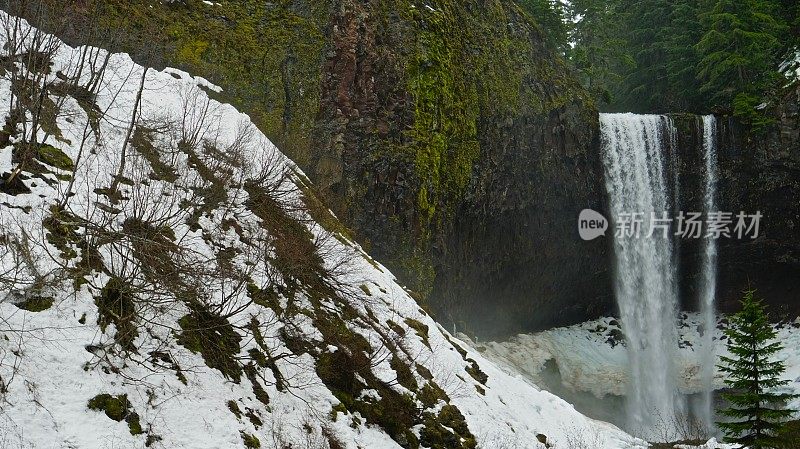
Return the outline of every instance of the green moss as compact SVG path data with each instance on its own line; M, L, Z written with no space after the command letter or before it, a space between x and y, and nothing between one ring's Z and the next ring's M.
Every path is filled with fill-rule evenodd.
M488 139L519 121L546 117L568 102L589 101L558 56L546 48L541 32L512 1L469 2L434 0L427 9L410 0L376 0L360 6L357 13L334 9L342 6L331 0L266 2L254 0L222 2L211 8L199 0L164 2L152 0L88 0L75 13L87 14L100 29L97 36L117 35L116 48L136 55L156 53L152 58L205 77L225 89L212 97L231 103L248 113L261 130L304 169L314 170L320 154L316 147L332 140L331 131L343 129L345 139L354 143L355 164L346 159L341 191L330 192L338 204L332 204L337 211L354 211L347 224L361 223L360 201L373 201L370 167L386 166L405 175L415 210L394 214L399 234L414 234L404 242L392 242L392 262L412 288L428 296L435 278L431 243L447 229L474 176L475 165L488 150L478 136ZM325 85L324 74L347 81L349 68L327 59L348 37L343 29L334 36L332 22L339 17L365 27L358 29L356 79L372 70L386 72L375 79L392 85L387 93L382 86L363 93L370 98L363 113L372 114L373 104L378 120L398 121L398 129L384 135L354 126L358 118L334 116L339 101L359 102L360 91L322 97L321 85ZM352 241L349 230L335 218L301 177L304 200L312 216L335 236ZM58 10L66 2L46 1ZM367 236L358 235L365 247ZM340 120L352 120L343 126Z
M269 368L272 372L276 382L275 387L281 392L286 391L286 382L284 377L277 365L275 358L271 353L271 349L267 345L259 327L261 323L253 316L247 326L260 349L251 348L248 352L255 363L262 368Z
M384 382L378 379L372 371L371 347L364 337L348 328L342 318L330 315L318 310L314 326L323 334L325 345L337 345L337 350L330 352L323 352L317 356L316 372L318 376L348 411L360 414L368 423L380 426L396 441L401 442L404 447L419 447L416 438L409 430L418 423L419 415L414 397L407 394L401 394ZM362 392L368 389L376 391L378 398L372 396L362 397ZM393 364L402 370L397 362Z
M160 152L155 146L150 135L150 130L140 127L136 127L131 139L131 146L145 158L153 171L150 176L153 180L162 180L166 182L173 183L179 178L174 168L161 161Z
M261 289L254 284L251 283L247 285L247 291L249 296L253 301L254 303L263 307L271 309L278 316L282 315L285 312L281 306L278 294L274 287L271 286L266 289Z
M386 322L390 329L395 332L398 336L402 337L406 335L406 329L401 326L390 319L386 321Z
M444 333L443 335L456 351L460 354L464 361L469 364L464 370L475 380L485 385L488 380L488 376L482 371L476 361L468 356L467 351L450 338L448 334Z
M244 444L247 449L257 449L261 448L261 444L259 439L255 435L251 435L242 431L241 433L241 437Z
M252 364L247 364L244 368L245 373L252 386L253 393L258 401L267 406L269 406L270 402L270 398L268 394L261 384L258 377L256 367Z
M429 330L428 326L414 319L410 318L406 318L404 321L406 325L415 330L416 334L421 338L424 344L430 348L429 338L428 334Z
M432 413L424 413L424 426L420 433L420 440L422 444L433 449L448 449L452 448L475 449L477 446L476 438L471 433L468 428L464 417L461 413L455 406L449 404L442 407L437 416Z
M70 171L74 171L74 163L71 158L59 149L47 144L43 144L38 147L37 159L49 165L61 170Z
M131 435L138 435L143 433L139 416L132 408L126 395L113 396L108 394L101 394L94 397L88 401L87 407L92 410L105 412L106 416L115 421L119 422L125 420L128 425Z
M345 315L352 320L352 311L339 317L318 310L314 325L322 333L325 346L334 345L338 349L332 352L324 351L317 356L316 373L340 402L330 413L333 420L340 413L350 412L361 416L369 424L378 425L404 448L420 448L420 441L410 429L424 423L422 410L436 408L441 401L448 402L450 398L431 380L420 389L416 377L410 367L401 359L399 354L393 352L389 364L397 373L397 382L415 394L401 394L391 386L377 378L372 371L372 348L362 336L348 327L344 319ZM438 437L430 438L442 449L475 447L470 445L468 430L462 438L436 421L440 420L435 413L425 412L431 418L430 427ZM427 338L428 327L420 323L409 325ZM450 424L461 426L452 412L448 411L445 416ZM364 390L371 390L377 394L364 396ZM429 371L423 370L432 378ZM424 406L420 410L419 402Z
M98 324L104 332L108 324L113 324L116 329L114 339L123 349L131 351L135 350L134 341L138 336L136 304L129 287L122 279L113 276L101 290L100 295L95 298L95 303L98 309Z
M13 77L11 89L19 102L19 106L30 113L37 118L37 123L43 132L49 136L53 136L57 140L70 143L63 138L62 133L57 123L57 119L60 112L59 106L50 97L49 90L43 93L38 83L27 82L21 77ZM65 161L60 154L55 156L56 161ZM57 165L50 164L58 168L62 168ZM40 145L43 147L49 147L49 145ZM44 153L50 153L46 148ZM60 150L56 150L57 153L61 153ZM71 160L67 159L71 166Z
M54 298L50 297L44 297L36 296L28 299L22 302L14 304L19 308L31 312L40 312L48 309L53 306Z
M245 415L254 427L257 429L264 425L262 420L256 413L253 409L247 408L246 407L246 411Z
M416 365L417 373L424 379L428 380L429 381L433 380L433 376L429 369L418 363Z
M409 148L415 156L416 172L421 179L416 201L423 224L450 219L455 205L463 194L472 175L473 166L480 155L478 123L481 116L507 115L518 110L522 102L524 61L516 52L523 54L529 45L524 34L513 34L507 26L516 7L498 2L466 7L458 1L440 0L431 8L419 8L411 2L403 2L402 12L414 25L416 32L413 52L407 67L408 89L414 100L414 127L409 133L410 141Z
M151 447L156 443L162 441L163 438L159 435L148 433L146 439L145 443L145 447Z
M259 350L255 348L248 349L248 353L253 361L257 364L256 365L262 368L267 367L269 363L264 353Z
M142 271L154 283L170 291L178 297L187 296L193 288L180 281L180 277L176 275L179 271L175 256L179 251L174 231L171 227L134 218L128 218L123 222L122 229L128 237L133 248L133 256L141 263Z
M354 239L352 231L337 218L324 203L321 199L321 195L317 192L310 181L306 178L297 174L299 181L297 185L302 193L302 199L309 214L318 223L327 231L331 233L341 242L348 246Z
M44 219L42 225L48 232L46 237L49 243L59 250L62 258L68 261L78 256L75 247L81 243L82 239L78 233L80 220L70 213L56 206L50 207L50 215Z
M390 361L390 366L396 373L398 383L409 390L413 392L418 389L417 381L413 373L407 364L400 359L397 355L393 355Z
M462 357L465 361L468 359L468 354L466 350L464 349L451 338L448 333L443 333L443 335L446 339L451 345Z
M196 353L201 354L204 360L209 367L219 370L224 376L238 383L241 377L242 369L237 359L240 349L241 337L226 319L197 306L191 313L181 318L178 322L181 329L177 336L177 343Z
M96 17L98 25L121 36L120 50L136 52L144 40L170 64L197 74L225 87L220 99L227 101L248 112L269 138L302 165L309 160L313 129L320 98L321 63L326 43L324 32L329 23L330 0L309 2L267 2L252 0L221 2L210 8L198 0L166 3L146 0L94 0L84 9Z
M446 393L436 384L432 382L428 382L419 390L418 398L423 405L427 408L433 408L441 401L447 403L451 400Z
M476 361L472 359L466 359L470 364L466 369L465 367L466 372L474 379L480 383L485 385L488 380L488 376L482 371Z
M230 400L229 399L226 404L228 408L237 418L237 419L241 419L242 415L242 413L237 404L236 401Z
M144 447L151 447L162 440L161 435L156 435L148 432L147 437L144 441Z
M331 410L330 415L331 420L335 422L337 419L339 413L343 414L347 414L348 411L346 406L342 403L337 403L339 404L334 405Z

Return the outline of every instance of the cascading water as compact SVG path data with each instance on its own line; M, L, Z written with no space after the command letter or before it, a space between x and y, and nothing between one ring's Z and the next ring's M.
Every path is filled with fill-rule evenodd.
M717 239L707 238L703 242L703 252L702 271L700 291L700 311L703 330L703 338L700 364L701 368L700 372L703 390L701 394L700 408L696 414L709 431L714 427L713 406L712 402L713 392L714 363L715 357L713 336L716 328L716 313L715 306L717 263ZM716 190L717 174L716 131L716 121L713 115L703 116L703 145L706 176L704 208L706 214L717 212Z
M615 238L616 273L615 292L628 348L630 366L627 401L627 418L629 430L644 437L653 437L661 426L673 424L684 413L685 403L676 386L675 377L676 370L674 353L678 347L676 325L678 302L674 248L672 233L659 231L648 237L648 231L651 227L651 212L659 217L672 212L670 193L665 166L665 152L675 131L672 120L666 116L625 114L601 114L600 118L606 180L610 203L611 220L619 227L619 217L630 217L634 213L641 214L640 235L622 235Z

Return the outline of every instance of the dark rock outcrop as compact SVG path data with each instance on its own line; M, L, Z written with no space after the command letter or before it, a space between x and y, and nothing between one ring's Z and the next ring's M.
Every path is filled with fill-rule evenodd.
M558 55L546 47L537 26L511 2L436 2L436 11L415 11L410 14L387 13L384 2L345 2L332 14L332 43L323 72L322 107L317 124L319 137L311 173L335 211L369 246L373 255L386 263L430 303L439 320L480 336L498 336L576 322L611 310L612 300L607 268L607 246L601 242L584 243L577 235L576 220L581 208L603 208L602 166L594 144L597 127L597 113Z
M742 211L749 214L761 212L759 237L755 239L720 239L717 303L722 312L736 311L743 290L752 289L770 305L773 318L792 318L800 315L800 200L800 101L800 90L793 88L771 112L776 118L776 124L763 133L754 133L733 119L725 117L718 118L718 157L719 161L718 204L720 210L736 214ZM702 141L702 124L698 116L676 115L674 119L679 130L681 207L685 211L702 211L705 176ZM701 246L698 241L684 240L681 244L681 276L682 298L685 308L695 308L698 298Z
M441 251L441 261L433 298L443 302L443 310L456 312L449 319L465 321L467 329L483 334L496 335L519 330L528 331L573 323L610 313L615 307L610 277L611 255L606 238L584 243L577 233L577 216L583 208L605 210L605 190L600 152L591 143L592 130L597 128L597 118L582 116L575 104L545 117L526 115L503 126L485 125L482 143L488 154L478 165L477 176L457 214L454 225Z

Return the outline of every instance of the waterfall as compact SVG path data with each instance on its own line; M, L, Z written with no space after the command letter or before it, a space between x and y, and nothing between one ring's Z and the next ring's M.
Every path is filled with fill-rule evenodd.
M699 301L703 336L700 364L701 368L700 372L703 390L701 394L701 404L697 415L708 430L714 429L713 400L713 385L715 353L713 337L716 327L716 313L715 306L717 263L717 239L707 238L703 240L702 269ZM703 146L706 177L704 201L705 214L717 211L716 191L717 173L716 134L716 121L714 115L707 115L702 117L703 127Z
M679 395L675 380L675 353L678 347L676 326L678 305L674 245L671 231L663 235L659 231L651 237L646 236L651 224L651 213L661 216L665 213L670 214L673 210L666 170L666 154L675 132L672 120L667 116L623 114L601 114L600 119L606 182L610 205L611 220L617 227L619 219L626 214L641 213L641 236L615 236L614 249L616 261L615 292L627 345L630 366L626 410L629 430L646 438L653 437L666 425L672 425L685 411L684 399Z

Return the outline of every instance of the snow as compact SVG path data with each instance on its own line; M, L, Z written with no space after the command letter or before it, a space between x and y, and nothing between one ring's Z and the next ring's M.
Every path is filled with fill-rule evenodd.
M572 326L553 329L534 334L521 334L503 342L470 343L483 351L485 356L517 371L532 379L538 379L548 360L554 360L559 368L564 385L575 391L589 392L601 397L608 395L624 395L627 381L627 353L624 345L618 342L622 332L615 318L608 317ZM680 369L679 386L682 392L688 394L700 391L700 363L709 363L701 358L703 354L700 316L694 313L683 313L679 325L679 345L678 356ZM788 389L800 393L800 319L791 323L776 325L777 338L784 345L784 349L776 355L776 359L783 361L787 367L783 378L792 382ZM719 325L714 335L715 349L716 356L729 355ZM724 386L722 374L716 370L715 375L715 385L718 389ZM617 339L612 338L612 333L620 332Z
M785 61L781 63L779 67L779 71L784 74L784 76L792 82L800 80L800 50L795 50Z
M400 448L382 429L341 415L334 421L329 412L339 402L316 375L313 356L293 355L280 336L284 327L271 309L251 304L246 296L200 271L185 275L208 290L210 302L228 299L232 325L242 329L255 317L274 355L284 356L275 363L292 388L280 391L270 370L259 371L270 400L268 407L257 400L247 377L236 383L206 365L202 357L175 343L176 321L189 311L176 300L146 311L135 343L139 353L129 360L109 351L113 346L114 324L101 331L95 298L110 275L95 273L76 291L68 278L60 278L64 268L73 268L77 258L65 263L42 225L52 206L67 198L68 211L112 231L122 229L125 220L149 212L168 223L187 262L202 268L213 261L221 247L240 250L230 263L249 272L255 282L266 282L271 268L263 259L249 258L265 248L271 238L246 206L248 196L238 181L263 174L282 189L281 205L307 226L320 244L325 263L343 286L375 285L370 296L350 305L384 323L390 319L407 330L403 345L429 370L464 416L481 449L543 448L535 436L543 433L556 449L571 449L575 436L585 436L606 449L640 448L644 444L613 426L587 418L559 397L536 387L527 377L500 367L449 334L426 315L386 268L371 260L360 247L344 238L332 238L298 206L303 200L297 185L305 176L240 111L209 98L203 89L222 90L207 81L176 69L146 70L135 64L127 54L113 54L95 102L104 114L96 134L86 125L89 118L75 99L67 97L57 120L61 138L40 131L37 138L61 150L75 162L74 185L55 176L70 174L52 167L53 173L23 180L32 193L13 195L0 192L0 234L5 242L30 242L24 263L11 252L0 253L0 275L26 266L11 283L0 283L0 376L6 389L0 411L0 440L6 448L145 448L145 435L131 436L126 425L87 408L87 401L99 393L126 394L145 431L161 438L150 447L205 449L244 447L242 432L257 436L264 446L323 447L323 426L331 429L348 448ZM159 158L179 172L175 182L146 178L151 164L139 153L128 148L124 175L139 182L118 184L124 200L112 206L120 210L108 212L108 199L94 189L113 185L142 74L147 76L138 115L146 123L182 123L219 147L235 151L238 139L248 135L243 165L232 169L221 204L198 219L196 228L188 225L181 214L181 201L196 201L195 190L209 187L185 153L161 152ZM55 298L52 308L33 313L13 305L42 278L52 285L43 292ZM77 75L75 64L82 49L62 44L46 79L54 83L58 72ZM129 243L101 247L102 262L122 273L136 250ZM300 313L291 328L309 341L323 337L310 318ZM468 363L452 345L460 345L489 377L484 387L465 373ZM173 370L159 367L146 356L151 350L167 353L187 378L184 385ZM227 409L228 400L254 412L264 425L238 418ZM429 347L403 322L409 317L429 327ZM383 344L377 332L355 322L348 324L372 344ZM11 144L0 150L0 175L13 169ZM172 149L182 137L169 131L157 134L156 143ZM373 368L380 379L397 377L386 359ZM9 80L0 78L0 102L11 98ZM242 341L241 356L257 346L251 337ZM267 170L279 166L292 175L285 179ZM310 300L301 293L295 299L298 307L307 307ZM154 298L170 300L169 292L153 291ZM223 224L232 219L241 227L236 232ZM0 24L14 20L0 11ZM542 353L555 351L555 339ZM90 77L87 69L80 76L84 84ZM209 156L203 162L212 164L220 161ZM247 245L242 236L262 245ZM282 295L279 300L285 308L289 299Z
M521 334L502 342L471 342L465 336L459 335L489 359L494 361L511 373L519 373L531 382L542 384L546 362L552 360L557 365L563 386L574 392L588 392L599 398L607 396L625 396L628 366L626 347L620 343L622 338L621 329L615 318L607 317L573 326L553 329L534 334ZM679 325L679 342L678 359L679 371L678 386L683 393L689 394L701 391L702 384L700 364L709 362L704 358L701 318L697 313L682 313ZM800 394L800 317L793 322L774 324L777 334L776 340L782 342L783 348L774 358L784 362L786 369L781 378L790 382L781 392ZM730 356L725 344L720 323L715 331L714 340L715 366L719 364L719 356ZM713 440L700 448L706 449L734 447ZM724 388L723 375L715 369L715 388ZM800 409L800 397L787 404L790 409Z

